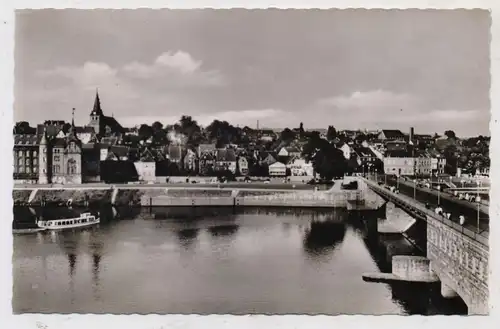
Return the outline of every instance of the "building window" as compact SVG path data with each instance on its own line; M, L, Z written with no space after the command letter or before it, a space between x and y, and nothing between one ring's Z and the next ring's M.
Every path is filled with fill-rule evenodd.
M54 165L53 169L55 174L58 174L60 171L60 166L58 165Z
M69 159L67 165L67 173L70 174L76 174L77 167L76 165L76 161L73 159Z
M30 167L26 167L26 173L31 173Z
M33 157L37 157L38 155L37 151L33 151Z
M34 173L37 173L38 172L38 168L36 167L34 167L33 170Z
M24 173L24 167L20 166L22 167L19 167L19 171L20 173Z
M60 160L60 156L58 155L54 155L54 159L53 157L54 162L59 162Z
M44 154L47 153L47 149L45 148L43 148L43 152Z

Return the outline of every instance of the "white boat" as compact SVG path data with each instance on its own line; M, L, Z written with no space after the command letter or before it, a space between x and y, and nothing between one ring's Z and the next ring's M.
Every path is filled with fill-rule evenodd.
M53 220L43 221L38 221L37 223L38 227L51 230L56 230L76 228L89 226L94 225L100 223L100 218L96 217L90 213L83 213L78 217L74 218Z

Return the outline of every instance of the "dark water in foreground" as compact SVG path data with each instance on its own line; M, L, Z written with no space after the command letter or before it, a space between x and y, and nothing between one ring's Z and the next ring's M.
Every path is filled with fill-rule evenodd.
M128 209L128 213L119 210L118 219L105 218L98 227L69 231L14 235L13 276L13 312L18 313L195 313L201 314L220 313L244 314L251 313L282 314L454 314L467 312L460 301L446 301L439 297L439 286L393 285L363 282L361 277L363 273L390 269L390 255L395 254L416 254L414 247L402 238L387 240L368 234L363 222L354 215L341 210L327 212L310 210L246 210L242 213L232 215L231 210L198 210L181 209L169 213L167 209L154 209L155 215L144 209L133 212ZM29 212L25 209L16 209L16 221L28 222ZM50 211L45 211L45 217L50 217Z

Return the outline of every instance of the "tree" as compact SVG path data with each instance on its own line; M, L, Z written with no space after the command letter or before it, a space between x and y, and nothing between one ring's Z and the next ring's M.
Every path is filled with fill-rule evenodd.
M139 135L141 140L147 140L153 136L153 130L150 125L145 124L141 124L141 125L138 131L138 135Z
M444 158L445 156L446 162L445 171L447 174L454 175L456 174L457 165L458 161L457 153L457 149L456 145L452 143L453 144L448 144L445 148L443 152Z
M153 132L156 133L163 129L163 124L157 121L153 123L151 127L152 127Z
M291 130L288 128L286 128L281 132L280 139L285 142L290 142L294 140L295 138L295 133Z
M332 126L328 126L327 135L327 140L331 141L334 140L337 135L336 129Z
M445 131L444 135L447 136L448 139L456 139L456 135L454 131L450 130L446 130L448 131Z
M319 174L322 179L330 180L335 177L343 176L349 170L347 161L344 156L342 151L338 149L331 143L319 137L319 134L313 134L305 145L304 145L302 153L307 161L312 161L313 167L316 173Z
M71 124L70 123L66 123L64 124L62 129L64 134L67 134L69 131L71 127Z

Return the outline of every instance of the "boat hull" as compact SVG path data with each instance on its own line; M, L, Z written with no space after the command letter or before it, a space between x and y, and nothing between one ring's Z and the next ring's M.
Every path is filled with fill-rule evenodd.
M90 222L64 225L58 226L49 226L44 224L38 223L39 228L46 230L58 230L73 229L87 227L94 226L100 223L99 219L96 220L92 222Z

